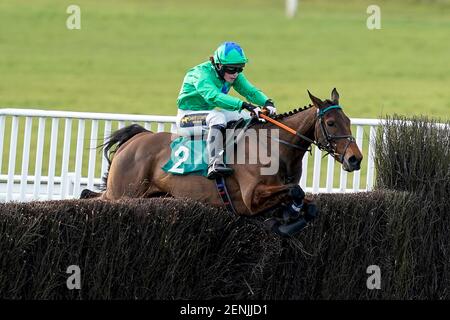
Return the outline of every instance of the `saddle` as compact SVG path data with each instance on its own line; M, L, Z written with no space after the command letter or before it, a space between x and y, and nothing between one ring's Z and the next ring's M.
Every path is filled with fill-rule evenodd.
M170 145L171 151L171 157L162 168L166 172L178 175L194 174L197 175L207 176L208 160L207 150L205 141L207 134L202 133L201 135L194 134L181 136L173 140ZM240 119L236 121L229 122L226 129L235 131L239 130L238 134L229 135L230 138L224 137L224 143L225 149L231 145L229 144L237 144L247 128L254 123L253 117L251 120Z

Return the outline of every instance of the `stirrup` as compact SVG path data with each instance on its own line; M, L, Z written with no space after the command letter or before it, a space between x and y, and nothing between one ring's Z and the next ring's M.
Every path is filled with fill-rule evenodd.
M209 166L208 171L207 178L210 179L215 179L219 176L226 176L231 175L234 171L233 169L225 166L226 165L213 163L213 164Z

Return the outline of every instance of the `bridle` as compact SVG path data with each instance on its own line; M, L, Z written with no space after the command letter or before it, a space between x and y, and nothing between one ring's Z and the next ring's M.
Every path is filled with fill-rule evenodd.
M326 152L324 156L328 155L328 154L338 161L342 163L347 150L350 144L351 143L356 141L352 135L335 135L329 134L323 119L326 112L333 109L338 109L342 110L342 107L338 105L334 105L323 109L322 110L318 109L317 115L322 135L325 139L325 143L319 142L321 141L316 141L315 143L319 149ZM336 142L334 148L331 143L340 139L346 139L347 141L346 145L342 154L335 152Z
M351 143L356 141L352 135L333 135L329 133L324 122L324 115L329 111L335 109L342 109L342 107L338 105L333 105L326 108L317 110L317 117L316 121L319 121L319 124L322 135L323 141L317 140L313 140L277 121L267 116L262 115L263 118L281 128L295 135L308 142L317 146L321 150L326 152L324 157L329 154L338 161L342 163L344 159L345 154L350 144ZM347 143L342 154L340 154L335 151L336 144L335 142L333 148L333 142L340 139L347 139ZM284 140L276 139L279 142L287 146L304 151L311 152L311 146L307 148L302 147L297 144L290 143Z

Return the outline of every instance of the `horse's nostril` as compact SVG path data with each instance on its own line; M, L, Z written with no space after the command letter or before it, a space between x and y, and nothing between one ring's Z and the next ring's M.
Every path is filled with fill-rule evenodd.
M354 165L358 165L360 163L360 159L359 161L355 156L351 156L348 161L349 161L350 164Z

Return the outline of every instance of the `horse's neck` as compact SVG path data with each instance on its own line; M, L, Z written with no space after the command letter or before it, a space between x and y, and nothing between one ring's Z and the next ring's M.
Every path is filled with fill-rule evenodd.
M316 108L312 107L311 108L297 113L286 118L282 122L286 125L312 140L314 140L314 133L316 117ZM302 172L302 159L306 152L293 147L283 146L280 150L280 156L285 165L285 171L284 175L294 182L299 182ZM279 134L281 139L295 145L299 146L305 150L310 147L311 143L281 129Z
M307 137L312 140L314 140L314 132L316 117L316 108L312 107L308 109L300 112L299 112L288 117L284 120L282 122L291 128L295 129L299 133ZM303 140L299 137L285 131L283 131L284 137L294 143L300 144L301 146L310 145L307 141Z

